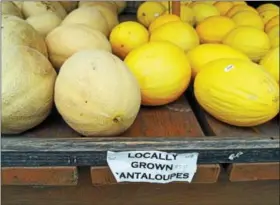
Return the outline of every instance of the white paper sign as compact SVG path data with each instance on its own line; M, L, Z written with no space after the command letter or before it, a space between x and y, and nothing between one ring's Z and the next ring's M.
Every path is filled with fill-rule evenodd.
M169 153L157 151L139 151L119 152L115 152L107 151L107 162L117 182L142 182L159 183L180 182L191 182L195 173L197 169L197 165L198 153L191 153L183 154Z

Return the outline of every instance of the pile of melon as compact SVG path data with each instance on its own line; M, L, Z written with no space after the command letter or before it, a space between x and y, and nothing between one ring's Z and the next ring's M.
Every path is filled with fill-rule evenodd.
M143 2L137 10L137 21L119 22L119 16L127 6L125 1L11 1L2 3L2 107L1 134L18 134L36 127L46 119L54 107L69 126L84 136L117 136L132 126L139 112L141 105L154 107L167 105L177 100L188 88L194 80L194 93L199 104L209 113L221 121L238 126L255 126L266 122L276 116L279 110L279 7L273 4L265 4L256 9L243 2L181 2L181 17L170 14L172 2ZM212 30L213 23L216 28Z

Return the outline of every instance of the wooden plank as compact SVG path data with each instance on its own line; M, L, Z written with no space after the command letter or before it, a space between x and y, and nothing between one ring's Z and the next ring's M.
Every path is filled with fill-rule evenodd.
M192 183L213 183L217 182L220 172L220 166L218 165L199 165L198 168L196 175L195 175ZM117 183L109 167L92 167L91 170L91 175L92 183L95 185L106 185L117 184ZM119 183L122 184L129 184L127 183Z
M1 181L2 185L35 185L54 186L52 185L60 186L77 185L78 181L77 167L17 167L15 168L1 168Z
M239 163L230 165L228 169L229 176L229 180L234 182L239 181L246 181L267 180L279 180L280 178L280 173L279 171L280 163L274 162L276 163L251 163L253 164Z

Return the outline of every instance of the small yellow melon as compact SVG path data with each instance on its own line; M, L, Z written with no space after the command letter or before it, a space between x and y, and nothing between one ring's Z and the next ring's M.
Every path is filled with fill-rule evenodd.
M267 24L273 17L278 16L279 16L279 9L278 11L276 10L266 10L260 13L259 14L263 20L264 24Z
M280 76L279 69L280 71L279 64L279 46L278 46L268 52L263 58L260 62L260 66L261 65L274 77L278 84L279 84L279 74Z
M214 5L219 11L221 15L226 15L227 12L234 6L233 2L229 1L219 1L215 3L214 4Z
M172 14L165 14L157 18L150 24L149 28L149 32L151 32L157 28L165 24L170 22L179 21L181 20L180 17L177 16Z
M191 50L187 53L187 56L189 60L192 70L192 76L195 77L201 70L204 65L212 61L219 59L227 58L229 59L233 58L234 59L240 59L250 61L250 60L246 55L239 51L229 46L221 44L202 44Z
M165 13L166 9L160 2L151 2L147 1L147 2L142 3L139 7L137 11L137 20L146 27L148 28L151 23L157 18Z
M188 23L193 26L195 23L195 16L194 12L188 5L182 4L181 3L180 12L180 18L183 22Z
M219 59L206 64L201 71L196 77L194 84L194 94L199 104L210 114L217 119L221 121L235 126L246 127L256 126L264 123L274 118L279 113L279 86L273 77L261 66L252 62L236 59Z
M170 22L165 24L160 27L159 27L152 32L150 36L150 41L167 41L172 43L178 46L184 50L186 52L195 47L199 45L199 38L194 28L190 25L181 21L176 21L174 22Z
M234 29L230 32L226 36L223 40L223 44L229 45L230 46L246 54L252 61L257 62L268 52L271 47L270 41L268 36L265 32L253 27L245 26L241 26Z
M130 21L126 21L121 23L115 27L112 31L110 35L110 42L112 46L112 49L113 53L122 59L124 59L130 51L139 46L149 41L149 33L147 29L141 24L137 22Z
M222 43L223 38L232 30L236 27L236 26L235 22L231 19L227 17L223 16L212 16L207 18L198 24L196 28L197 33L199 36L201 44L202 43ZM215 29L213 29L213 25L215 25Z
M192 5L191 7L194 13L195 19L195 24L197 24L201 22L205 19L211 16L220 16L220 12L219 11L214 5L208 4L197 2L197 3Z
M264 23L262 19L259 15L254 12L250 11L240 11L236 13L231 17L233 21L238 25L236 26L253 26L251 27L257 28L261 30L264 30Z
M269 20L265 25L265 31L266 33L269 32L270 29L276 25L278 25L279 28L279 15L278 15L274 17Z
M67 124L82 135L87 136L115 136L120 134L127 130L133 123L139 111L141 102L141 95L139 86L135 78L124 63L120 59L108 52L94 49L78 51L68 59L62 66L57 78L55 85L55 104L59 112Z
M142 101L142 105L154 106L163 105L170 103L178 99L184 92L187 88L190 82L191 74L191 69L186 55L182 49L168 42L149 42L133 50L129 53L125 59L126 64L137 79L141 89Z
M279 8L276 4L270 3L266 3L264 4L263 4L259 6L258 6L256 10L260 13L261 13L268 10L275 10L279 12Z
M241 11L251 11L256 13L257 15L258 13L255 8L254 8L250 6L241 4L242 5L234 5L226 14L226 16L230 17L230 18L236 14L237 13Z
M279 25L276 25L270 29L267 33L267 34L269 38L271 43L271 47L274 48L279 46L279 36L280 34L279 29Z

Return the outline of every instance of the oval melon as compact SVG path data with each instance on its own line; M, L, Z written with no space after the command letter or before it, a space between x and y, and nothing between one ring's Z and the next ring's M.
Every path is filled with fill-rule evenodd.
M279 46L269 51L263 58L260 62L260 66L261 65L274 77L278 84L279 84L279 73L280 75L279 69L280 71L279 64Z
M1 15L5 14L6 15L11 15L19 17L19 18L23 18L23 16L20 10L14 3L10 1L11 2L1 2Z
M49 114L53 105L53 93L56 76L56 73L48 59L39 52L29 47L23 46L11 46L3 50L2 63L2 99L1 126L1 134L18 134L34 127L41 123Z
M15 16L7 15L2 15L2 49L4 50L6 46L15 45L19 45L28 46L37 50L47 57L48 55L47 48L44 40L42 36L30 25L24 20L19 18Z
M69 14L67 16L62 22L61 25L81 24L89 27L93 29L97 30L101 32L105 35L108 36L110 31L109 32L109 27L107 22L105 18L99 10L93 7L84 7L76 9Z
M98 9L106 20L109 27L110 32L115 26L119 24L118 15L113 11L107 7L100 5L95 5L94 8Z
M134 77L122 61L109 52L97 50L84 50L76 53L65 62L61 68L55 86L55 103L59 112L70 127L85 136L108 136L121 134L131 126L136 118L140 108L141 97L139 85Z
M275 117L279 111L279 86L271 75L267 73L263 67L257 64L239 59L220 59L206 64L201 71L196 77L194 84L194 93L197 100L202 107L210 114L217 119L228 124L242 127L255 126L265 123Z
M26 19L27 18L31 16L38 15L45 12L53 12L57 15L62 19L67 15L66 11L60 3L56 1L24 1L22 7L22 11Z
M65 60L78 51L88 49L99 49L109 51L111 52L111 46L106 36L99 31L90 28L84 25L78 24L73 24L71 25L62 25L57 27L48 34L45 40L48 48L49 54L50 59L55 68L58 69L61 67Z

